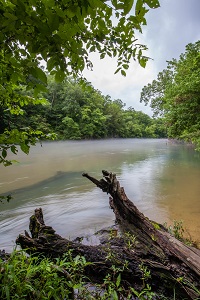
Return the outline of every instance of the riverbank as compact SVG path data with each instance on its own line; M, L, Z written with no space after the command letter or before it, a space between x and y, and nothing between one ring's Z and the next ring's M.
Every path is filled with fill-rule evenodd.
M127 285L127 280L124 281L124 274L130 267L130 262L124 258L129 254L134 255L132 263L137 264L137 253L140 248L140 243L137 237L129 232L122 232L119 225L115 225L101 230L92 235L83 237L78 237L72 241L74 248L67 250L61 257L58 252L55 258L51 257L47 253L39 254L36 248L29 256L23 251L18 250L8 254L0 250L0 291L1 299L7 299L7 295L17 297L21 299L49 299L50 297L62 299L102 300L112 299L172 299L179 300L183 300L183 295L177 280L181 280L180 282L184 289L190 288L190 296L186 299L197 299L195 295L200 295L200 291L197 287L197 282L194 281L188 286L186 279L187 272L173 282L171 280L165 281L168 287L166 290L160 282L160 276L156 279L149 260L145 260L146 255L142 255L137 276L135 271L129 274L128 278L133 278L134 285ZM93 255L96 256L99 247L103 249L100 252L102 256L104 250L106 256L103 265L98 255L99 263L87 259L87 253L85 259L83 251L84 247L88 247L93 251ZM96 270L98 275L91 280L89 277L89 267ZM100 280L100 270L107 265L105 277ZM181 228L175 228L174 233L181 238L182 234ZM154 258L153 264L158 265L160 272L162 269L158 261ZM50 254L53 248L50 241L47 251ZM46 238L41 236L38 240L44 243ZM123 260L119 266L119 260L121 260L121 253L123 253ZM158 229L161 225L154 223L154 227ZM48 225L48 230L52 230ZM59 243L59 248L63 246ZM30 235L26 233L27 238ZM46 227L44 223L42 227ZM76 246L78 244L78 252ZM49 258L45 258L46 254ZM48 236L48 232L45 230Z
M117 223L122 225L102 230L97 233L94 246L88 245L83 242L84 238L79 238L73 241L66 240L59 236L51 226L47 226L44 222L42 209L36 209L35 214L31 216L29 225L31 236L28 232L18 237L17 242L23 248L37 261L39 259L34 255L40 255L51 258L51 261L46 259L39 260L39 264L42 264L42 269L49 269L49 273L45 275L45 280L49 281L49 276L54 270L59 271L56 282L59 282L59 294L60 292L60 281L62 274L66 275L64 279L67 286L64 291L66 299L66 293L73 295L72 299L80 299L75 296L78 287L78 293L81 299L103 299L107 299L111 298L118 299L135 299L135 297L148 299L172 299L172 297L177 300L188 299L196 299L200 293L198 284L200 273L200 267L198 264L200 251L190 247L186 246L173 237L162 225L152 221L145 217L126 196L123 187L122 189L114 174L103 171L104 178L100 181L86 174L82 174L103 190L109 192L112 197L110 200L110 204L115 214ZM180 237L182 233L181 228L176 227L174 233ZM73 285L67 283L75 276L75 280L76 292ZM47 283L44 288L40 287L39 291L46 292ZM26 260L26 266L28 260L33 258L25 256ZM31 292L35 290L35 280L33 286ZM34 269L34 265L32 261L32 274ZM164 273L169 280L163 278ZM73 273L78 269L78 275ZM87 276L87 280L83 282L84 277ZM12 254L8 262L13 259ZM78 276L81 281L76 282ZM65 263L65 258L67 258L67 266ZM22 255L22 264L24 260ZM23 270L24 266L19 268ZM40 270L40 277L42 273ZM92 293L90 288L92 286ZM60 266L61 261L62 269Z

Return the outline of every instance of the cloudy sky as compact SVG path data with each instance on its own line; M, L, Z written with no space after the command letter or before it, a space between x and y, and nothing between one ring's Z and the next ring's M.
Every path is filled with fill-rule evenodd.
M154 60L149 61L145 69L141 68L137 63L132 63L126 77L119 74L114 75L116 68L116 61L109 58L100 61L98 54L94 54L91 56L94 66L93 71L85 71L84 74L87 79L91 82L94 87L99 90L105 95L110 95L112 99L120 99L125 103L127 108L131 106L137 110L141 110L151 116L151 109L140 103L140 93L144 85L151 83L153 79L156 79L158 72L163 70L167 65L166 61L174 58L178 58L181 53L185 52L185 46L189 43L193 43L200 39L200 0L160 0L161 7L154 10L150 10L147 14L147 26L143 27L143 34L140 38L139 42L147 45L149 50L146 54Z

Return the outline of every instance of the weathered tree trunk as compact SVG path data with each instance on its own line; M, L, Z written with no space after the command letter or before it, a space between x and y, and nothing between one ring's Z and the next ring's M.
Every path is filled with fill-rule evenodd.
M73 249L73 255L84 255L87 261L94 263L87 267L85 271L88 277L94 282L101 282L105 276L109 273L112 265L122 268L125 262L129 262L122 272L122 284L125 286L131 286L137 289L142 289L144 282L141 278L143 277L141 265L147 267L151 275L147 281L151 284L153 291L164 294L169 299L173 299L174 290L176 290L176 299L198 299L199 295L197 290L200 290L200 250L185 245L169 234L165 228L161 225L151 221L142 214L128 198L116 178L116 175L103 170L103 179L98 180L86 174L82 174L105 192L109 193L111 197L109 198L110 206L113 210L122 235L117 235L97 246L87 246L77 242L70 241L61 237L50 227L45 225L41 209L36 209L34 214L30 219L30 228L31 236L26 232L18 237L16 242L30 253L39 252L51 257L56 257L61 256L70 249Z

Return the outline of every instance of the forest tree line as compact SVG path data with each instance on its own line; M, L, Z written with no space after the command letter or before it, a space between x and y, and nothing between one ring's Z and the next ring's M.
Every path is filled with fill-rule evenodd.
M31 144L35 144L38 139L43 139L54 136L54 138L62 140L71 139L128 138L162 138L166 137L183 140L195 144L196 149L200 150L200 40L195 43L187 45L185 53L181 54L179 59L173 59L168 62L167 68L158 74L157 79L143 88L141 94L141 103L150 104L154 114L153 118L140 111L135 111L133 107L126 108L126 104L119 99L114 100L108 95L104 96L99 90L97 90L86 81L84 86L80 81L69 76L60 82L56 81L53 76L47 74L47 85L35 94L35 89L26 90L26 85L21 84L13 86L14 96L11 102L7 96L2 94L3 100L0 106L0 125L1 161L6 165L10 164L6 159L7 153L7 149L11 149L13 153L17 152L16 144L20 145L23 152L28 153ZM41 85L41 79L37 79L37 84Z
M167 68L158 74L157 79L143 88L141 94L141 102L143 102L150 105L154 113L154 116L161 116L166 124L168 137L175 139L180 139L195 144L196 149L200 150L200 40L195 43L191 43L186 46L185 52L180 55L179 59L173 59L167 62Z
M47 135L53 132L56 134L56 139L88 139L111 138L161 138L166 137L166 127L161 118L154 119L141 111L136 111L131 107L126 110L125 105L120 99L112 100L110 96L104 96L100 91L96 90L89 84L85 88L77 81L71 78L66 78L62 83L58 83L49 75L46 91L39 94L41 104L36 105L30 104L23 107L23 112L17 115L13 115L4 111L1 116L1 131L4 132L5 128L14 129L30 128L36 131L41 131ZM21 89L21 93L27 96L27 92ZM32 92L28 92L29 97L33 97Z

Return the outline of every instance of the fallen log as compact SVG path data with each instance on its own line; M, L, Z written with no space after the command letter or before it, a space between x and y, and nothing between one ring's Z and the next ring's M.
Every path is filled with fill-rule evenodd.
M198 299L200 287L200 250L188 246L176 239L161 225L151 221L141 213L133 203L127 197L124 190L120 185L115 174L103 171L103 179L98 180L85 173L82 175L87 178L103 191L110 194L109 203L115 214L118 227L109 234L102 244L91 246L85 245L80 242L67 240L56 234L52 227L45 225L41 208L35 210L35 214L30 219L30 227L31 237L26 231L24 235L19 235L16 241L19 245L29 253L40 253L53 258L61 256L69 250L72 250L73 256L82 255L93 264L86 267L85 272L92 282L102 282L105 277L111 270L114 264L120 271L122 280L121 284L126 288L131 286L135 289L140 290L144 289L144 270L148 270L149 277L145 279L145 284L150 284L153 291L160 295L164 295L168 299L173 299L176 291L176 299ZM159 297L155 299L163 299Z

